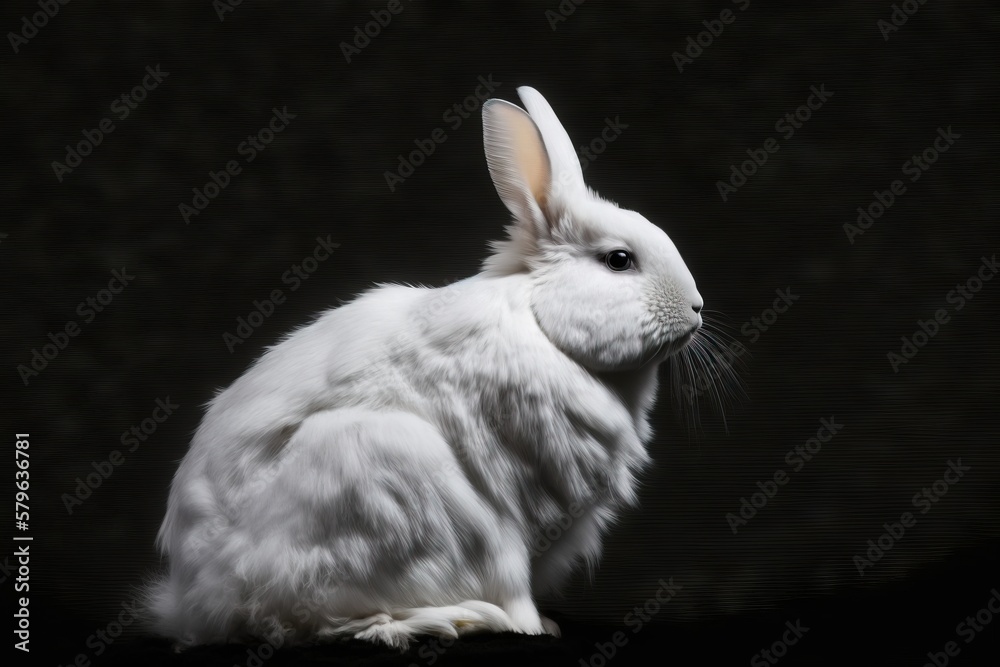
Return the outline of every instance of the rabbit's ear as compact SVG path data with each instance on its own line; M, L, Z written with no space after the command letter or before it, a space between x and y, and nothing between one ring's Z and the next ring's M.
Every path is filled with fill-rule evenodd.
M483 106L484 143L486 157L492 180L502 201L520 223L544 224L544 212L551 181L551 167L548 154L539 129L529 115L519 107L499 99L489 99Z
M516 89L532 119L537 124L550 158L552 173L552 185L550 191L550 196L564 195L586 190L583 179L581 164L570 138L549 104L537 90L526 85Z

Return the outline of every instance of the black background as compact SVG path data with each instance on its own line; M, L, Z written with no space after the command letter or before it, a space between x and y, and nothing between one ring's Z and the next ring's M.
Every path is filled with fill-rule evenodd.
M492 75L498 96L515 102L517 85L534 85L548 98L578 146L599 135L608 117L628 126L585 171L592 188L661 225L679 247L715 317L750 351L739 362L745 395L718 405L671 400L665 365L652 452L657 467L644 478L641 509L625 516L606 539L606 555L591 581L582 573L561 599L541 605L564 625L565 638L474 637L434 657L436 662L580 664L621 629L631 638L612 663L676 659L745 664L799 618L810 630L781 663L920 664L951 639L962 647L953 664L982 664L994 649L1000 623L989 625L968 645L956 633L957 622L983 608L1000 579L995 327L1000 281L989 281L959 312L945 296L999 250L996 117L1000 12L988 2L927 2L886 40L876 23L894 12L889 2L727 2L586 2L554 24L558 2L402 1L403 10L348 63L340 47L386 3L245 1L220 19L211 3L73 1L0 65L6 125L0 263L4 276L5 450L17 432L31 432L31 664L69 664L81 653L94 664L247 664L246 647L215 647L172 658L166 643L142 637L135 625L101 657L87 643L159 564L153 545L172 475L209 398L290 329L378 282L445 283L474 273L509 217L492 188L483 157L479 110L455 129L441 115ZM785 464L785 453L814 435L824 417L845 427L734 536L725 517ZM959 457L970 470L884 557L860 576L853 560ZM280 654L268 663L431 664L424 643L405 656L348 643ZM898 178L908 189L853 245L842 227ZM188 225L177 209L232 159L244 170ZM715 185L770 136L780 149L724 203ZM383 174L440 126L448 139L392 192ZM941 307L951 320L895 373L886 357ZM276 288L288 299L231 353L222 337ZM17 370L72 319L82 330L27 386ZM62 497L117 448L126 461L70 514ZM60 182L51 165L108 116L116 128ZM622 623L669 576L684 588L636 635ZM285 106L296 118L248 165L236 147ZM680 73L672 57L727 7L737 17ZM914 183L900 169L948 126L961 137ZM181 406L132 453L118 439L166 398ZM126 119L115 118L109 106L158 65L169 74ZM124 267L136 279L86 324L76 308ZM295 292L281 277L314 249L319 236L341 245ZM743 329L786 287L801 298L753 343ZM774 128L821 84L833 94L790 139ZM4 6L0 28L14 32L38 6L23 0Z

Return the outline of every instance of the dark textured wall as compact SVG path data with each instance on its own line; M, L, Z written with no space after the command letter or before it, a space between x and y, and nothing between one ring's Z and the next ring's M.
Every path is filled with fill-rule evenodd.
M171 477L209 398L285 332L379 281L442 283L472 274L508 219L484 167L479 109L464 119L450 110L492 77L496 95L516 102L516 86L530 84L547 96L577 144L586 144L617 118L622 133L587 165L586 178L597 191L663 226L682 251L708 306L748 352L738 360L746 397L726 402L724 416L704 394L695 428L691 403L670 400L666 366L652 452L658 466L644 479L642 505L608 535L605 559L591 584L582 576L553 608L581 620L616 623L671 575L685 587L669 605L670 617L689 618L769 606L794 595L837 593L905 576L952 553L1000 537L996 435L998 278L961 303L951 293L1000 250L995 163L999 11L989 2L927 2L896 31L878 27L893 11L888 2L586 2L557 22L558 2L412 2L347 62L341 46L385 3L245 1L220 17L212 3L76 2L66 5L27 41L8 38L0 72L6 123L0 262L4 277L5 438L28 430L32 437L31 533L35 535L37 595L60 614L97 628L157 563L153 542ZM860 574L853 559L908 509L917 522L886 556ZM228 346L223 336L276 288L287 299L241 344ZM781 469L790 479L735 535L727 517ZM446 138L414 173L389 188L385 174L438 127ZM971 469L924 515L910 500L959 459ZM887 357L941 308L947 320L912 359L894 369ZM116 449L124 460L90 497L67 511L65 496ZM197 216L178 211L230 160L242 170ZM18 369L73 320L81 329L46 367L25 381ZM844 425L799 471L784 456L816 434L824 418ZM287 272L313 250L319 237L341 245L297 289ZM115 127L69 172L53 165L107 117ZM294 117L252 161L242 143L285 107ZM179 406L144 442L120 441L166 398ZM892 205L860 236L844 231L896 179ZM750 152L768 160L723 200L719 185ZM101 311L78 305L107 287L115 269L135 276ZM0 12L0 28L18 33L37 5L21 0ZM940 128L954 139L925 172L903 165L935 143ZM781 118L809 101L812 87L832 93L797 129ZM753 324L786 288L799 298L764 331ZM733 20L700 52L687 44L725 9ZM149 78L146 66L167 73L132 110L119 98ZM689 63L674 55L691 47Z

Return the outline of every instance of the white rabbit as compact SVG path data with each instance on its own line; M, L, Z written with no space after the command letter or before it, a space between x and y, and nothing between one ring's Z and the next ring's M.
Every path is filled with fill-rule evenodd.
M418 634L450 636L477 630L559 634L556 624L539 615L534 599L561 584L579 562L599 559L602 531L621 509L636 503L636 475L649 461L644 445L652 435L646 417L655 400L658 364L683 347L701 326L702 297L669 236L641 216L600 198L585 186L574 146L545 99L531 87L517 89L528 111L494 98L483 105L485 153L495 188L515 219L507 241L495 242L481 273L442 289L381 285L287 336L213 401L171 485L168 509L157 541L171 568L148 592L155 630L175 639L178 647L256 637L279 644L349 636L404 647ZM533 547L539 532L558 525L563 534L544 551Z

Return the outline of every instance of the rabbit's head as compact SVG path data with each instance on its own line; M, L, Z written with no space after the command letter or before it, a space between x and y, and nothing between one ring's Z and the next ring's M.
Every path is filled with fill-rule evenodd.
M485 261L484 272L493 275L526 272L532 279L531 308L541 329L558 348L582 365L600 371L632 369L650 363L658 363L683 347L702 324L700 312L703 303L693 278L669 236L641 215L599 197L584 184L581 166L571 140L545 99L530 86L517 89L529 113L508 102L491 98L483 107L485 152L491 176L501 198L516 220L508 229L511 240L493 243L494 254Z

